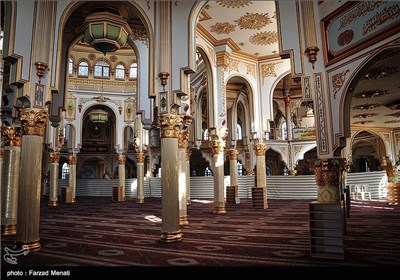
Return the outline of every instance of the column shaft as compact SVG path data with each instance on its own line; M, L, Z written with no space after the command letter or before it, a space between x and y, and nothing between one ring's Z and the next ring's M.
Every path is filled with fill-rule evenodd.
M223 144L223 140L212 140L211 145L213 156L213 164L214 186L214 214L225 214L226 212L225 206L224 189L224 167Z
M265 146L262 142L261 144L259 138L254 145L254 149L256 154L256 186L252 190L253 208L259 208L264 209L268 207L267 202L266 176L265 150Z
M77 156L75 155L70 155L69 158L69 183L68 187L71 189L72 195L72 203L75 203L76 201L76 172Z
M189 205L191 204L190 195L190 159L191 151L186 151L186 191L187 205Z
M119 184L118 188L122 195L121 201L125 201L125 179L126 173L125 169L126 157L125 155L119 155L118 159L119 163L118 170L118 180Z
M144 203L144 162L145 158L144 153L137 153L137 190L136 203Z
M50 185L49 206L53 206L54 207L58 205L58 185L59 167L60 153L58 152L51 152L50 155L51 162L50 173Z
M179 166L178 170L179 174L179 215L180 225L188 225L189 223L187 216L187 201L186 190L187 192L186 181L187 183L186 176L187 176L186 169L187 164L186 161L186 149L184 148L179 148L178 150L179 162Z
M22 137L21 160L20 179L18 199L16 249L22 249L23 246L28 248L30 252L38 251L41 247L39 234L40 216L40 199L41 185L43 137L48 119L47 111L43 110L20 109L20 117L22 125Z

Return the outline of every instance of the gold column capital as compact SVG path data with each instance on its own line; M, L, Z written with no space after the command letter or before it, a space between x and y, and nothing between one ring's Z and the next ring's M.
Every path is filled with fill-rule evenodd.
M70 155L69 158L69 164L72 165L76 165L77 163L77 156L75 155Z
M190 158L192 151L191 150L187 150L186 153L186 160L189 161L190 159Z
M22 131L20 127L4 126L1 127L1 132L3 139L4 146L15 146L20 147L22 142Z
M60 152L50 152L50 157L51 163L59 163L60 159Z
M229 159L230 160L238 160L238 156L239 154L238 150L234 149L231 149L227 151Z
M48 114L46 110L35 110L27 108L23 109L21 109L20 114L20 118L22 125L22 129L23 135L32 135L43 136L45 132L45 128L48 121Z
M144 163L145 161L145 154L143 153L137 153L136 155L137 159L137 163Z
M120 154L118 156L118 161L119 165L125 165L126 161L126 155Z
M188 129L183 130L179 131L178 144L178 148L186 148L188 144L189 135L188 131L189 133Z
M263 156L265 155L266 145L262 143L256 143L255 145L254 143L254 149L257 157L258 156Z
M215 140L210 141L210 146L212 150L212 154L219 154L223 152L224 142L224 140L217 139L213 139Z
M161 134L161 138L178 138L179 136L179 128L182 124L182 120L181 116L174 114L160 114L159 118L160 122Z

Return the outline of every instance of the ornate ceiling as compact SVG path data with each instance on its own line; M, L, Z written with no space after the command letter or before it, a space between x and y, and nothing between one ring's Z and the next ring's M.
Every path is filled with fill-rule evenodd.
M367 69L366 73L363 77L357 84L353 91L351 102L351 109L350 113L352 125L359 125L367 127L383 127L396 129L400 127L400 52L397 51L388 56L383 57L373 65Z
M218 44L229 39L233 40L238 50L244 53L257 57L276 54L279 54L278 40L277 23L275 11L275 1L209 1L207 5L202 10L199 21L198 28L204 32L214 43Z

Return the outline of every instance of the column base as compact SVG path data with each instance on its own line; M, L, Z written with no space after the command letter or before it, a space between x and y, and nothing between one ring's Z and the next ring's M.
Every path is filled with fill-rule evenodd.
M179 225L189 225L189 222L187 216L180 216L179 219Z
M49 201L49 202L48 206L53 207L59 206L58 205L58 201Z
M167 243L178 242L182 241L182 234L180 230L173 232L162 232L161 234L160 241Z
M214 210L213 213L216 214L226 214L226 211L225 206L214 206Z
M41 245L40 240L36 240L38 241L26 242L16 242L15 249L20 250L24 249L28 249L30 253L31 252L36 252L40 250L41 249Z
M192 200L188 199L186 205L191 205L191 201Z
M1 228L1 236L15 236L17 232L17 225L2 225Z
M261 209L265 209L268 208L267 202L266 187L253 187L252 190L252 194L253 208Z
M238 186L227 186L226 191L226 203L229 204L239 204L237 203L238 193Z
M136 203L139 204L143 204L144 202L144 198L136 198Z

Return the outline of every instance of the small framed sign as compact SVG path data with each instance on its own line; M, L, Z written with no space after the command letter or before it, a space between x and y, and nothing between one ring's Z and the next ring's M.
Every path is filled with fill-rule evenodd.
M35 85L35 90L34 103L33 105L34 107L43 108L44 101L45 87L44 85L37 83Z

